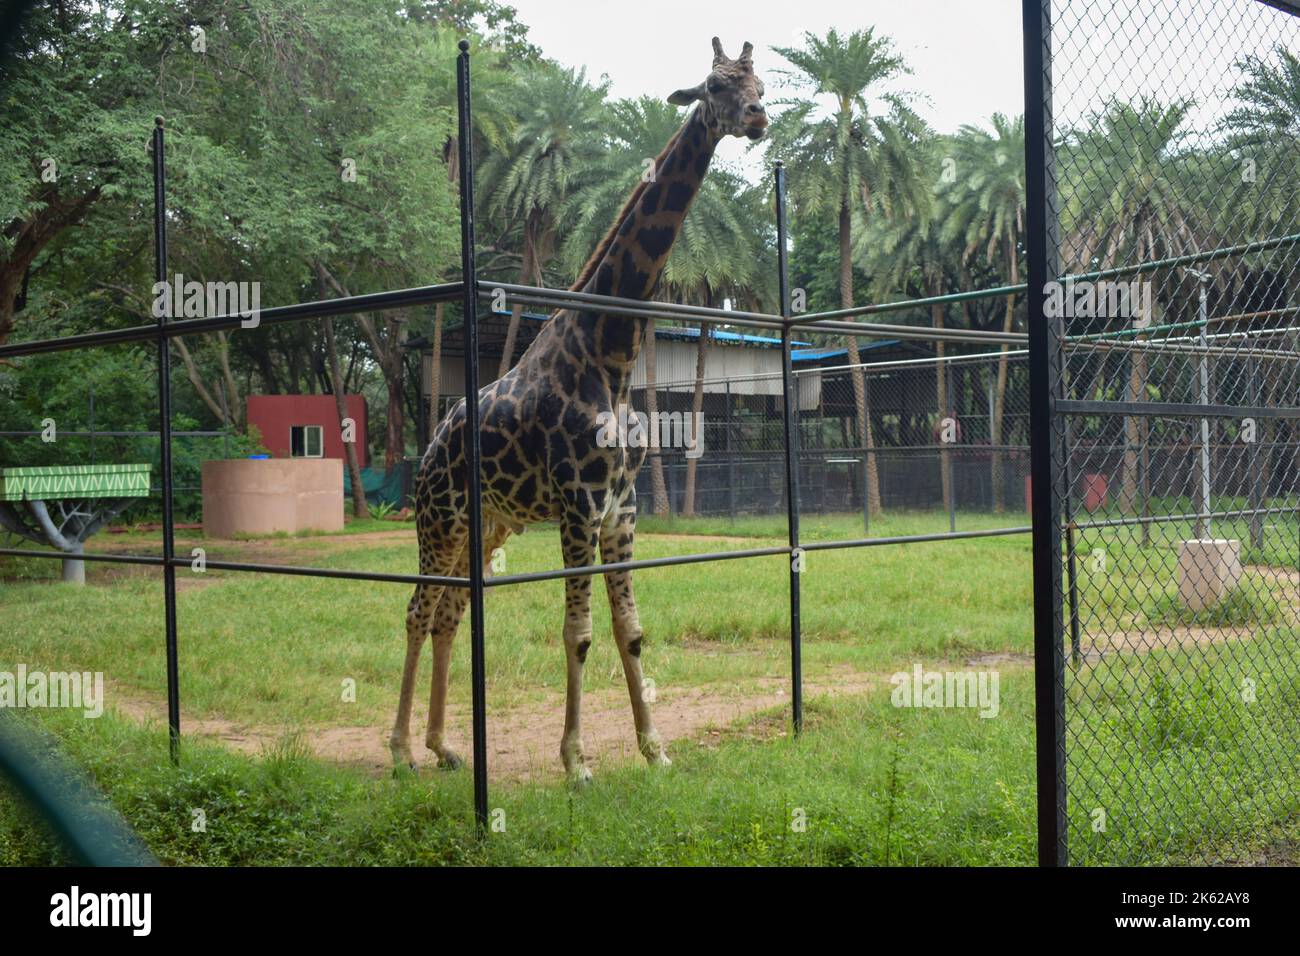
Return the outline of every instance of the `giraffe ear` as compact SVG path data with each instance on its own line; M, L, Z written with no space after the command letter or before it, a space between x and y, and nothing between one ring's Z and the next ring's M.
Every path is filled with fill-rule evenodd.
M695 87L679 89L670 95L667 100L668 103L681 106L686 106L698 100L703 98L705 90L705 84L701 83Z

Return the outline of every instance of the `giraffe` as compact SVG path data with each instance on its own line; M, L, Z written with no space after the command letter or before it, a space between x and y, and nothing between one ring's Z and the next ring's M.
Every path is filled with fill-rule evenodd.
M512 370L479 391L483 531L484 565L509 536L538 521L559 520L564 567L594 566L597 551L605 564L632 560L636 518L635 479L646 449L600 446L598 416L630 404L630 383L647 324L645 318L609 315L593 309L562 309L551 316ZM643 176L571 289L641 300L650 299L690 205L704 178L716 146L726 135L761 140L769 123L762 103L763 85L752 69L752 44L746 42L738 58L731 60L714 37L712 70L701 84L674 92L667 100L679 106L699 103L654 162L654 177ZM462 399L439 424L417 472L414 491L420 574L467 576L469 565L464 439L465 405ZM452 640L468 602L468 589L419 584L409 603L406 619L407 647L391 750L396 764L414 765L408 736L416 671L424 640L432 636L433 666L426 744L442 767L456 768L462 761L443 741ZM567 666L565 718L559 750L567 776L577 784L590 779L581 737L582 670L591 641L591 575L567 578L562 634ZM616 642L626 679L639 751L652 766L670 764L643 693L642 641L630 571L604 573Z

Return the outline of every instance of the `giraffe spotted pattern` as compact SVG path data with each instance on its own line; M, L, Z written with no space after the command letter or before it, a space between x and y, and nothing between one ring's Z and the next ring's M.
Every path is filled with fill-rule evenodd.
M558 520L565 567L594 566L597 552L605 564L632 560L636 520L635 482L646 448L600 447L598 416L629 404L631 376L647 329L645 318L611 315L593 310L562 310L552 316L512 370L479 392L484 563L513 534L536 522ZM639 182L573 289L640 300L649 300L719 141L727 135L761 139L767 124L761 81L754 75L749 42L735 61L727 58L715 37L713 67L703 84L673 93L670 103L698 105L656 159L654 179ZM418 470L414 493L421 574L467 576L468 507L465 448L465 405L462 399L439 424ZM409 728L416 670L424 641L431 636L434 662L426 743L444 767L462 763L443 743L451 643L468 602L467 589L418 584L407 610L407 649L396 721L389 745L396 761L413 765ZM581 738L582 669L591 641L591 576L567 578L563 630L567 667L565 724L560 749L566 772L577 782L589 779ZM669 764L643 693L642 638L630 571L604 573L615 637L626 677L639 749L651 764Z

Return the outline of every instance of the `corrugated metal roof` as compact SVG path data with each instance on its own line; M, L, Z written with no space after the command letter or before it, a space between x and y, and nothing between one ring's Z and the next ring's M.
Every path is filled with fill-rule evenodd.
M713 339L724 342L747 345L780 347L781 338L746 334L714 329L709 336ZM699 329L695 327L677 327L656 325L656 339L698 340ZM544 323L550 316L523 312L521 317ZM492 310L493 314L503 316L510 316L510 310ZM811 344L806 342L793 342L794 345L807 346Z
M848 352L847 347L838 349L793 349L791 355L792 361L817 361L825 359L847 356ZM859 353L882 348L899 345L901 340L877 340L865 345L859 345Z

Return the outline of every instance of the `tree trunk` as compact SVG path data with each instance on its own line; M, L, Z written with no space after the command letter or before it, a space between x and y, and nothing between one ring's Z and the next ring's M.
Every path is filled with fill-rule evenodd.
M706 355L710 324L706 322L701 322L697 346L695 380L692 404L692 430L702 417ZM684 499L681 513L688 518L696 514L695 503L698 457L686 457ZM702 426L696 438L697 442L702 440Z
M402 384L402 365L399 358L395 369L385 374L387 390L387 415L385 449L385 473L391 474L398 461L404 454L403 432L404 416Z
M80 585L85 585L85 562L79 559L67 558L62 561L62 582ZM77 542L73 554L84 554L84 546L81 542Z
M328 363L332 389L341 426L347 415L343 376L337 350L332 318L326 317L324 321ZM353 513L354 519L364 519L370 517L358 459L355 441L344 441L346 463L352 488Z
M505 376L513 364L513 360L523 305L515 303L512 307L498 372L498 379ZM531 230L525 226L520 277L520 284L528 284L535 279L535 250Z
M945 356L945 342L938 340L935 344L936 356L938 360L935 364L936 384L936 395L939 423L941 487L944 510L951 513L953 506L953 490L951 478L950 453L944 440L945 430L942 423L948 414L949 408L948 383ZM941 330L944 326L944 311L942 305L931 305L932 326ZM930 294L938 294L933 289Z
M376 361L384 377L388 393L385 444L385 459L386 473L391 473L398 458L404 454L404 411L402 399L404 329L407 322L405 313L400 310L387 313L384 333L381 337L376 323L372 317L364 313L357 314L356 319L373 350ZM323 277L340 297L349 297L348 289L322 265L317 263Z
M881 507L878 472L874 452L874 437L871 421L865 374L863 370L856 335L847 335L846 340L855 403L857 439L865 457L867 486L864 490L870 515L879 514ZM853 289L851 243L851 215L849 205L846 199L841 205L839 216L840 286L841 308L853 308Z
M439 419L440 381L442 350L442 339L445 310L443 301L435 305L435 316L431 360L430 385L430 406L426 415L427 433L424 439L426 445L432 442Z
M994 511L1000 513L1005 512L1004 477L1004 455L998 446L1003 445L1004 427L1004 418L1009 369L1008 346L1004 344L1000 346L995 393L995 404L992 416L990 441L993 446L991 462ZM1002 330L1009 333L1013 329L1016 295L1007 296ZM1012 286L1019 283L1018 264L1013 246L1008 254Z
M1126 415L1124 422L1125 440L1123 458L1123 474L1120 496L1121 509L1125 515L1135 515L1138 511L1139 463L1139 451L1142 444L1142 431L1139 417ZM1139 335L1132 339L1137 346L1129 351L1129 374L1126 391L1126 400L1132 402L1145 400L1146 374L1146 356L1140 345L1145 337ZM1150 316L1144 313L1133 317L1133 328L1141 328L1149 325ZM1144 261L1150 246L1140 246L1139 261Z
M651 422L655 421L658 413L657 390L657 357L655 327L655 318L647 318L644 347L646 375L646 410ZM652 513L658 516L667 516L670 510L662 457L657 446L649 449L651 472Z

